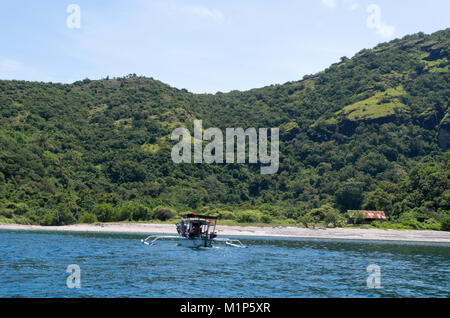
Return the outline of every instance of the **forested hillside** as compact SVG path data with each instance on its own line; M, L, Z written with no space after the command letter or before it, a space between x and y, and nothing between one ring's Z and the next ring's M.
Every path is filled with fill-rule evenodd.
M414 229L450 229L450 223L450 143L449 84L450 28L430 35L420 33L379 45L371 50L363 50L350 59L344 57L324 71L298 81L241 92L197 94L171 87L154 79L130 75L124 78L79 81L72 84L63 84L0 80L0 222L58 225L80 222L142 220L165 220L193 210L244 223L259 222L263 223L304 224L321 222L339 225L347 210L365 208L385 211L391 223ZM184 125L192 132L194 119L202 119L204 127L280 128L280 167L276 175L261 175L258 164L173 164L170 151L175 142L169 139L173 129Z

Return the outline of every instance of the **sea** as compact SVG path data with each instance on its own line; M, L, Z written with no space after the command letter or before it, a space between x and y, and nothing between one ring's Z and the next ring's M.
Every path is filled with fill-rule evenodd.
M422 297L445 298L450 297L450 243L424 243L410 242L252 237L231 237L239 240L248 247L244 249L217 244L212 248L191 248L179 246L176 240L159 241L153 246L144 245L140 241L147 235L137 234L59 232L8 230L0 230L0 297L63 298L234 298L400 298Z

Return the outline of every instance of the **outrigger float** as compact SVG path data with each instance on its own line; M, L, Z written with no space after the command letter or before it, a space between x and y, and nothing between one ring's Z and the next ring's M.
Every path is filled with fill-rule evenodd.
M198 215L193 213L187 215L178 223L176 225L178 236L151 235L140 241L144 244L151 246L155 244L157 240L166 239L179 239L179 245L196 248L203 247L212 247L212 243L223 243L229 246L240 248L246 248L246 246L236 239L222 238L217 238L217 233L215 232L217 220L217 217Z

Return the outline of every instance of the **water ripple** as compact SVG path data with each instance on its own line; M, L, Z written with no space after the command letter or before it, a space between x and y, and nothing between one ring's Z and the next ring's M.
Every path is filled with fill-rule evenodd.
M116 234L70 233L11 231L0 231L0 297L448 297L450 293L449 275L450 263L450 245L446 244L352 241L341 241L308 239L240 238L249 249L237 249L223 246L209 249L190 249L178 246L175 242L162 241L150 248L139 243L140 236ZM66 280L69 274L65 270L69 264L78 264L81 269L81 289L71 289L67 287ZM381 270L381 289L368 289L366 281L369 274L366 269L369 264L377 264Z

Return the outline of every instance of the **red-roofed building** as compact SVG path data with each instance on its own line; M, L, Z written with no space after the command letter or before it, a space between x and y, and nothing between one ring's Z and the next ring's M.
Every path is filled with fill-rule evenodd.
M348 210L348 214L351 220L353 220L358 212L363 214L365 217L365 219L360 221L363 223L370 223L374 221L383 221L387 219L385 214L384 211L370 211L362 210L358 211L352 210Z

